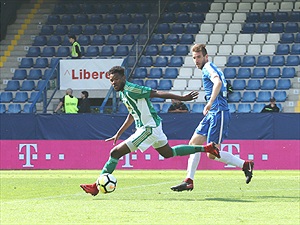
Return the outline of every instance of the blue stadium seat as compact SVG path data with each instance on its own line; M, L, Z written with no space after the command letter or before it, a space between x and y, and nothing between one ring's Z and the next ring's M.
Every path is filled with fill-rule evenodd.
M62 40L61 45L64 46L70 46L71 48L71 43L70 43L68 35L66 35L62 37Z
M88 46L86 50L85 56L88 57L95 57L99 55L100 54L99 47L97 46Z
M9 104L8 107L7 113L20 113L21 111L21 105L18 103L11 103L13 104Z
M156 28L156 33L161 34L166 34L170 33L170 25L167 23L160 23L162 24L158 24Z
M256 60L254 56L244 56L241 64L242 67L251 67L255 66L256 62Z
M171 67L181 67L183 65L184 61L182 57L180 56L172 56L170 59L168 66Z
M58 64L61 58L57 57L53 58L51 58L49 66L49 68L52 68Z
M283 33L284 31L284 24L280 22L274 22L276 23L272 23L270 29L270 33Z
M120 36L118 35L110 35L107 37L106 44L109 45L118 45L120 41Z
M103 20L103 15L101 14L91 14L90 17L89 24L92 24L90 25L94 24L99 25L97 24L102 24Z
M132 15L130 14L120 14L119 18L118 19L118 24L130 24L132 20Z
M175 51L174 55L179 56L186 56L189 52L188 46L186 45L177 45L175 49Z
M149 56L154 56L158 55L159 51L159 50L157 45L148 45L146 48L146 55Z
M163 45L161 48L160 55L166 56L170 56L174 54L174 49L172 45Z
M115 14L105 14L103 19L103 23L106 24L113 24L117 23L117 15ZM114 13L116 13L115 11Z
M137 6L139 5L137 5L133 2L129 2L124 5L123 6L123 13L129 13L127 14L131 15L131 13L135 13L137 10Z
M275 89L280 90L289 90L291 87L291 81L290 79L286 79L282 78L283 79L279 79L277 84L277 88Z
M298 11L294 11L290 13L289 20L291 22L300 22L300 12Z
M268 23L258 23L256 29L256 33L269 33L270 31L270 24Z
M286 91L281 91L281 90L279 91L274 91L273 95L277 102L285 102L287 98L287 94Z
M250 113L251 111L251 106L248 102L247 104L239 104L238 107L237 112L240 113Z
M288 33L298 33L299 31L299 26L297 22L287 22L285 25L285 32Z
M54 14L64 14L66 11L66 6L63 4L56 3L54 6L53 13Z
M93 38L90 43L92 45L96 45L97 47L105 44L105 36L103 35L94 35Z
M65 25L69 25L74 24L74 15L72 14L64 14L61 16L61 20L60 24Z
M46 23L48 25L56 25L61 23L60 17L59 15L51 14L49 15L48 15Z
M47 44L47 37L43 35L39 36L35 36L34 41L32 45L35 46L43 46Z
M56 35L67 35L69 33L69 29L67 25L57 25L54 33Z
M82 33L84 35L95 35L97 33L97 29L96 25L90 24L88 24L84 26ZM78 40L79 42L79 37Z
M109 8L110 4L108 3L104 4L106 3L102 4L96 4L92 5L94 6L94 11L97 13L101 14L105 14L110 11L110 6Z
M123 5L118 3L111 3L111 8L112 12L113 12L117 14L119 14L123 12Z
M271 92L269 91L259 91L258 94L256 101L259 102L269 102L271 97Z
M241 93L239 92L235 92L231 93L228 97L228 101L231 102L239 102L241 98Z
M55 35L51 35L53 36L50 36L47 42L47 45L50 46L58 46L62 43L62 39L61 36Z
M135 41L135 39L133 35L129 34L125 35L122 35L120 43L122 45L133 45Z
M157 56L153 65L157 67L166 67L168 64L168 58L165 56L158 56L158 58Z
M112 34L117 35L121 35L126 34L126 26L123 24L115 24L112 30Z
M260 20L260 13L256 12L249 12L247 15L247 17L245 21L247 23L258 23Z
M28 80L37 80L42 79L42 73L41 69L31 69L29 72L28 76L27 77Z
M281 77L284 78L294 78L296 74L296 71L294 67L285 67L282 69L282 73Z
M259 55L261 56L258 56L256 66L262 66L267 67L265 66L270 66L271 60L270 61L270 56L263 55Z
M151 67L153 64L153 60L151 56L143 56L140 58L139 65L138 63L139 67Z
M0 114L2 114L6 112L6 105L1 103L0 106Z
M62 46L58 47L56 54L56 57L66 57L70 56L70 48L65 46Z
M35 84L33 80L24 80L22 83L21 88L20 86L20 91L31 91L35 88Z
M162 98L153 97L155 98L151 98L151 102L163 102L166 100Z
M294 43L295 37L294 39L294 34L292 33L282 33L281 37L280 42L281 43L289 44Z
M191 19L189 14L187 13L181 13L177 14L176 22L179 23L189 23Z
M172 86L172 81L168 79L161 79L159 82L159 84L157 88L159 90L169 90L171 89L173 85Z
M93 4L93 3L92 3L87 2L83 3L81 7L82 7L82 13L89 14L93 14L95 12L94 9L95 8Z
M246 88L248 90L259 90L261 85L261 83L259 79L252 79L248 80L248 82Z
M195 40L194 35L190 34L183 34L181 37L180 42L179 40L179 44L193 44Z
M43 25L39 34L40 35L52 35L54 33L54 29L53 25Z
M1 92L0 98L0 102L3 103L8 103L12 101L13 99L13 95L11 91L4 91L6 92Z
M90 45L91 40L89 35L81 35L77 38L79 39L77 40L80 45L82 46L86 46Z
M156 90L158 86L158 81L156 80L146 80L145 82L145 86L149 87Z
M271 66L283 66L285 63L285 57L282 55L275 55L277 56L273 56L272 59Z
M231 67L239 67L241 64L241 57L239 56L229 56L228 61L226 65L226 66Z
M163 103L160 113L168 113L168 110L171 105L171 103Z
M282 12L278 11L280 12L276 12L274 16L274 22L287 22L289 20L289 16L287 12Z
M234 79L236 75L236 68L225 68L224 71L224 75L226 79Z
M23 103L27 101L28 99L28 93L25 91L21 91L23 92L16 92L15 98L13 100L14 103Z
M244 90L246 86L246 81L242 79L243 80L234 80L232 86L233 90Z
M82 34L83 29L81 25L71 25L69 29L69 35L78 35Z
M114 54L114 50L113 46L106 46L106 45L102 47L101 50L100 55L103 56L112 56Z
M254 103L253 106L252 112L255 113L260 113L261 112L265 105L266 104L260 103Z
M127 34L139 34L140 30L141 29L139 24L130 24L128 25Z
M34 58L30 58L29 57L25 58L22 58L20 63L19 68L29 68L33 67L34 64L33 59Z
M127 56L129 54L129 50L128 46L127 46L119 45L121 46L117 46L116 51L114 55L117 56Z
M267 79L263 80L261 87L261 90L272 90L276 89L276 81L273 79Z
M290 54L295 55L300 55L300 44L293 44L291 48L291 50Z
M254 91L245 91L242 96L241 101L242 102L255 102L256 96L256 92Z
M147 69L145 68L141 68L139 67L135 69L134 74L134 78L139 78L141 79L146 77L147 75Z
M273 12L264 12L260 14L260 22L265 22L270 23L274 21L274 16Z
M269 68L268 68L266 76L266 78L279 78L281 73L281 72L280 68L276 67L271 67Z
M51 57L55 56L55 48L51 46L47 46L43 48L41 55L41 57Z
M163 34L153 34L153 35L150 40L150 44L158 44L160 45L164 43L165 39Z
M156 104L158 103L154 104L153 103L153 107L158 114L160 111L160 104Z
M27 52L26 57L36 57L40 56L41 52L41 51L40 47L36 46L32 46L31 48L30 46Z
M46 80L39 80L37 84L35 89L36 91L40 91L43 87L45 84L45 83L48 85L46 86L48 90L49 88L50 90L50 83L48 82L46 83Z
M254 68L252 73L251 78L265 78L266 76L266 70L265 68L257 67L255 68Z
M151 68L150 71L148 78L156 79L160 79L162 76L162 69L160 68Z
M133 16L132 21L132 23L137 24L144 24L146 22L147 18L145 14L141 13L137 13Z
M174 23L176 18L175 13L166 13L162 15L160 21L162 23Z
M43 74L42 79L44 79L44 80L49 78L50 76L50 80L52 80L56 78L57 78L57 70L54 70L53 74L51 74L51 70L53 70L49 68L44 71L44 76Z
M188 34L195 34L199 33L200 29L200 28L199 24L195 23L188 23L185 28L185 33Z
M192 107L191 113L203 113L203 112L205 105L206 104L200 103L194 103Z
M229 103L228 106L230 114L231 113L236 113L236 105L233 103Z
M32 103L38 94L40 92L34 91L30 93L30 96L28 100L29 103ZM37 101L38 103L42 102L43 98L43 95L40 95Z
M200 24L204 22L205 18L205 17L203 13L195 12L196 13L192 13L191 18L191 22L194 23L198 23Z
M181 23L176 23L172 25L170 31L171 34L180 34L185 32L185 26Z
M290 46L287 44L280 44L276 47L275 54L278 55L288 55L290 52Z
M77 15L76 15L74 20L74 24L79 25L84 25L89 23L89 18L87 14L79 14Z
M237 73L236 78L241 79L249 79L251 75L251 69L249 68L239 68Z
M27 104L29 103L25 104L24 103L23 109L23 113L30 113L32 112L30 112L30 108L31 104ZM36 113L37 109L36 111L36 107L34 104L33 108L33 112L32 113L34 113Z
M26 79L27 75L27 70L23 69L15 69L14 74L12 78L12 80L22 80Z
M165 70L164 79L176 79L178 75L178 69L176 68L166 68Z
M179 35L175 34L169 34L166 38L164 43L167 44L177 44L179 41Z
M173 13L177 12L181 12L182 11L181 4L178 2L170 2L167 6L167 11L170 12L175 12Z
M141 79L135 79L131 81L132 83L142 86L144 86L144 81Z
M300 65L300 59L298 55L291 55L287 56L285 65L288 66L296 66ZM300 49L298 50L300 51ZM300 52L298 53L300 54Z
M245 23L242 28L241 34L242 33L247 33L252 34L250 33L255 33L256 29L256 27L255 23Z
M8 91L16 91L20 89L20 84L18 80L8 80L6 88L3 90Z
M111 34L111 29L112 31L111 25L107 24L101 24L98 29L97 34L103 35L107 35Z

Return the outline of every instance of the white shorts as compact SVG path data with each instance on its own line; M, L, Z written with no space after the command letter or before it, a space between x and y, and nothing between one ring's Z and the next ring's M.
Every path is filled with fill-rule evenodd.
M164 134L162 129L162 125L160 124L159 126L155 128L149 127L145 127L137 128L136 132L129 137L129 138L125 140L126 145L128 146L131 152L135 151L135 150L139 149L143 152L149 148L151 146L156 149L165 146L168 142L166 135Z

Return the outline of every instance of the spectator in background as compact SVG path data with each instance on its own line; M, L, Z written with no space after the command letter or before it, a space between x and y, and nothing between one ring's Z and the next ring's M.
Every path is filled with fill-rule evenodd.
M82 55L81 50L80 44L77 42L76 37L75 35L69 35L68 38L69 36L69 40L72 45L71 54L72 59L80 59Z
M79 113L91 113L90 104L90 102L88 98L89 94L87 91L82 91L81 94L81 98L82 98L79 105Z
M273 96L270 100L270 104L266 105L262 110L261 112L263 113L268 112L272 112L270 113L275 112L279 112L280 110L276 104L276 100Z
M173 114L173 112L178 113L176 112L183 113L187 112L189 111L186 105L182 102L178 100L174 99L172 99L172 105L169 107L168 112L172 112Z
M73 94L73 90L70 88L69 87L66 91L66 95L62 98L61 97L60 102L57 107L54 111L54 113L58 113L57 112L63 105L63 111L66 113L77 113L78 111L78 99L71 94Z

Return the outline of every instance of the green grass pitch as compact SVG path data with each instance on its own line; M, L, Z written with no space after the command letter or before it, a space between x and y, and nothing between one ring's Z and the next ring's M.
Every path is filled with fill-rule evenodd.
M202 225L261 225L300 225L300 178L299 171L254 171L254 176L251 183L246 186L243 171L197 171L195 179L195 189L190 192L174 192L170 190L170 186L177 184L185 177L186 172L170 170L166 171L158 170L117 170L114 174L119 181L115 192L108 194L99 194L94 197L83 192L78 185L82 183L91 183L95 181L99 172L94 170L46 170L28 171L0 171L1 179L1 212L0 225L10 225L15 224L20 225L61 224L84 225L93 224L140 225L144 224L155 225L197 224Z

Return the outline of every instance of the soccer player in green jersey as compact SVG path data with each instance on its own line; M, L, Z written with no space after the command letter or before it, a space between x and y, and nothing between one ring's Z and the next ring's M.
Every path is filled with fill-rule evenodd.
M123 124L114 136L105 140L108 141L113 140L114 145L125 130L135 121L136 130L135 133L125 140L117 145L113 147L108 160L102 169L101 174L106 173L112 173L115 169L120 158L125 155L138 149L140 149L142 152L146 150L151 146L158 151L158 153L165 158L169 158L175 156L182 156L196 153L197 152L208 152L219 158L219 150L215 145L215 143L210 143L207 145L181 145L170 147L166 135L163 133L161 119L157 114L150 100L152 98L176 99L182 101L187 101L195 99L198 97L198 92L193 91L186 95L182 96L173 94L168 92L158 91L145 86L141 86L128 82L125 75L123 67L115 66L109 70L109 77L111 84L116 91L119 91L121 100L128 109L129 113ZM95 196L99 191L95 184L82 184L80 186L85 192Z

